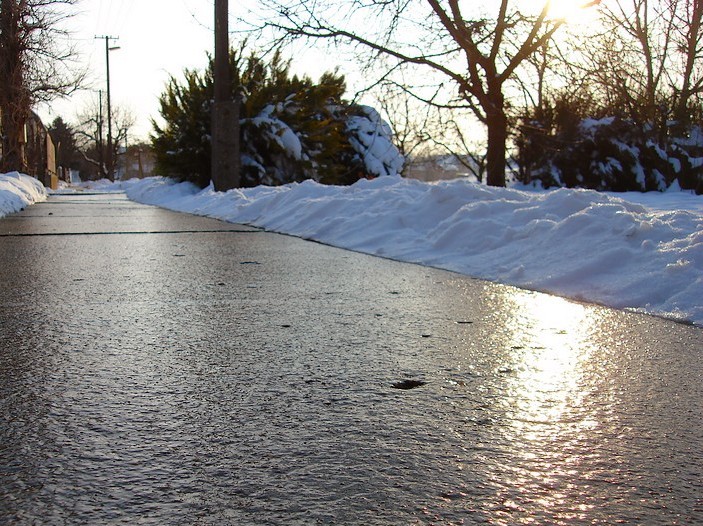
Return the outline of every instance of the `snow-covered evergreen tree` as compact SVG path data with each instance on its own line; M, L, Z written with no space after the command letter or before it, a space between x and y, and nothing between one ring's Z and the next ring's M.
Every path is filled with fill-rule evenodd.
M350 184L362 177L398 174L402 168L403 159L393 142L390 128L373 108L349 104L342 99L346 88L343 76L335 72L324 74L316 84L307 77L300 78L290 74L289 65L277 52L267 64L253 53L245 57L242 52L233 52L230 57L233 76L232 94L240 94L242 102L240 112L241 136L242 184L247 187L260 184L277 185L310 179L329 184ZM153 141L159 168L163 174L194 182L202 187L208 185L210 174L210 110L212 103L213 83L212 62L204 73L186 70L183 81L172 78L160 100L164 127L154 123Z
M615 191L663 191L672 186L703 193L703 141L697 127L683 129L674 122L661 127L618 116L591 118L568 112L562 112L531 119L523 125L517 138L519 174L518 179L525 184L536 183L545 188L559 186Z

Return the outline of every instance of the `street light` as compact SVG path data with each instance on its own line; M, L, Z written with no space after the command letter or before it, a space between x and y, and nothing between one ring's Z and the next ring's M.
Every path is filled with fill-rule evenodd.
M108 178L113 181L114 177L114 170L112 144L112 129L111 106L110 74L109 55L110 51L117 50L121 48L118 46L109 47L109 40L117 40L119 37L104 36L94 37L105 40L106 67L107 77L107 121L108 125L107 140L107 152L106 165Z
M107 78L107 108L108 130L107 140L108 144L107 160L108 172L108 177L110 180L114 180L114 164L112 144L112 131L111 104L110 81L109 56L109 52L120 49L120 46L109 47L107 36L106 38L106 56Z

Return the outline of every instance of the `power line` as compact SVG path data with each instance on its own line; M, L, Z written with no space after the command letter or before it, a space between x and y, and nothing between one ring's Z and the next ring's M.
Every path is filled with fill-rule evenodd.
M186 10L190 16L197 24L203 28L208 30L210 32L214 32L214 26L206 24L200 21L196 16L192 8L187 5L186 0L180 0Z
M122 32L124 28L126 23L130 20L132 11L134 6L134 0L122 0L121 4L121 8L118 12L118 16L115 18L118 22L117 26L118 32Z
M95 24L94 32L96 32L97 33L101 26L102 18L103 6L106 4L103 2L99 2L99 4L97 16L95 20Z

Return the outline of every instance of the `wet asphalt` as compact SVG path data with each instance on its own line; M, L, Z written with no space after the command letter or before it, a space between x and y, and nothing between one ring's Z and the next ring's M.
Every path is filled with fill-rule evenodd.
M121 194L101 195L59 195L0 221L0 524L644 524L703 524L703 333L699 328L476 280L448 272L376 258L252 228L135 204Z

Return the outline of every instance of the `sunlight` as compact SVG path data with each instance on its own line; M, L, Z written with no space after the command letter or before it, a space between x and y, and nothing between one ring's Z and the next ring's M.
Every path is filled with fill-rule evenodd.
M590 332L591 323L589 311L585 306L558 297L524 292L515 294L511 299L514 304L516 330L512 334L513 374L509 381L509 388L515 400L514 417L516 425L529 435L529 430L535 423L558 426L565 413L578 408L582 394L579 389L583 365L588 359L590 348L584 344ZM546 430L539 425L540 432Z
M583 0L552 0L551 5L549 10L550 18L557 20L563 20L568 24L583 23L584 18L589 19L592 5L591 3Z
M589 401L590 392L587 388L594 370L593 357L598 351L594 338L599 320L593 308L558 297L527 291L511 290L502 298L513 313L506 320L505 345L509 346L504 364L498 371L502 378L505 439L507 443L520 445L508 451L515 461L511 470L497 478L503 480L496 488L509 487L526 488L525 506L535 504L546 509L568 506L569 493L567 487L562 487L561 481L574 479L579 468L579 459L572 454L570 445L586 442L597 432L600 424L594 417ZM587 506L572 510L575 517L582 517L589 511ZM524 523L515 521L510 524Z
M562 20L569 26L576 27L584 25L587 26L595 21L597 17L597 7L601 0L522 0L527 4L531 4L531 9L537 12L541 11L548 3L548 17L552 20ZM518 1L517 6L523 2Z

